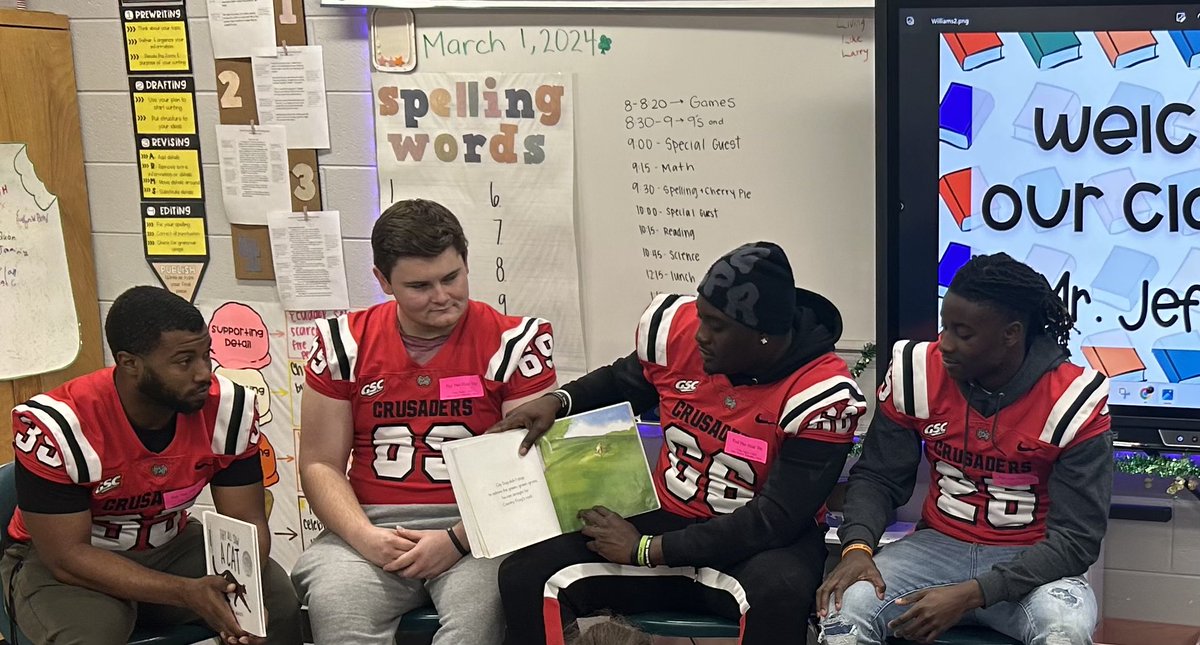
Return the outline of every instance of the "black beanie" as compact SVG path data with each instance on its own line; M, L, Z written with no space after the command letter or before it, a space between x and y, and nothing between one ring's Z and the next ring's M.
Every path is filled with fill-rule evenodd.
M784 252L778 245L768 242L757 242L741 246L720 258L709 270L699 285L699 294L726 316L754 330L771 335L785 334L792 327L796 298L796 289L790 264Z

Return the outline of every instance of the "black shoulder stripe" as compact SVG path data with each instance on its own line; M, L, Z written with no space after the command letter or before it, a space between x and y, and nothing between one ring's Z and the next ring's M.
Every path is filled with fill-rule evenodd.
M38 410L49 416L60 427L61 433L67 444L67 448L73 456L78 473L78 481L82 483L90 482L92 477L88 467L87 461L70 425L66 418L54 408L32 400L27 400L24 405Z
M340 326L337 318L328 318L332 348L337 358L337 362L342 380L347 381L351 379L349 360L340 333Z
M499 366L496 372L497 380L501 380L508 372L509 366L514 359L514 355L522 340L529 332L532 326L538 323L537 319L532 317L527 319L519 334L514 335L505 345L503 357Z
M228 455L235 455L239 453L238 445L243 417L245 412L246 394L246 388L240 385L234 384L233 398L228 428L226 434L224 452Z
M1085 403L1097 389L1101 387L1105 379L1104 374L1097 372L1089 383L1075 399L1059 420L1053 432L1051 443L1057 446L1062 442L1065 433L1073 420Z
M854 383L846 381L841 381L822 392L793 407L791 411L779 422L779 427L786 428L800 416L809 412L819 402L829 398L841 391L848 391L850 398L856 401L865 403L865 398Z
M915 416L915 393L914 378L913 355L917 343L910 341L905 344L902 354L901 366L903 377L903 408L902 413L909 416Z
M652 316L647 341L647 358L648 362L654 363L658 362L656 351L657 340L664 315L682 296L677 294L673 294L665 298L661 306L656 310Z

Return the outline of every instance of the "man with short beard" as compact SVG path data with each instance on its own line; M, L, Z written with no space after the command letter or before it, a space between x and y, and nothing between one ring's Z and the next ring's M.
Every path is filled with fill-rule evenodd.
M286 572L269 558L270 537L265 510L254 394L211 371L211 340L201 313L187 301L161 288L140 285L117 297L106 320L106 335L116 364L33 397L12 410L18 509L7 531L0 571L9 611L23 632L36 643L75 644L125 644L136 624L165 625L205 622L230 643L300 644L299 606ZM266 639L251 636L239 626L225 597L236 585L206 571L202 527L185 512L209 483L217 512L257 525L268 626Z

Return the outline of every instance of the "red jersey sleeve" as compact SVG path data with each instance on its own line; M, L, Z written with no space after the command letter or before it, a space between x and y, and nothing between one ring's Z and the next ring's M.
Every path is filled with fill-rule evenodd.
M783 406L780 423L786 438L802 438L831 443L851 443L860 419L867 409L866 398L857 384L849 375L842 360L834 355L827 355L805 375L796 381Z
M911 408L927 400L925 371L928 343L917 343L913 341L897 341L893 347L891 360L883 381L877 391L877 411L899 425L910 428L916 425L910 412Z
M14 456L32 473L49 481L67 484L85 484L97 481L101 474L100 458L82 431L78 417L68 404L44 394L39 394L12 410Z
M319 332L314 339L308 351L305 369L305 388L314 390L327 397L340 400L350 400L352 393L351 381L335 378L328 359L329 354L324 335Z
M502 343L515 343L511 349L511 355L519 356L516 367L508 377L502 389L504 401L516 400L546 390L554 385L557 380L553 357L554 341L552 327L549 322L541 319L528 319L515 329L528 325L529 329L525 333L510 339L502 338ZM500 352L505 352L508 348L502 347Z
M1039 436L1040 441L1062 448L1067 448L1109 431L1111 424L1107 407L1109 383L1103 374L1091 369L1080 369L1073 366L1063 366L1058 369L1074 369L1078 371L1055 401Z

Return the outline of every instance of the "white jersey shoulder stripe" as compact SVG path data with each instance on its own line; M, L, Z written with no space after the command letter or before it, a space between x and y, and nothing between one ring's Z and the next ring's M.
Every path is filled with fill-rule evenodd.
M315 320L317 331L324 346L325 356L332 380L354 381L356 376L355 371L357 360L358 345L350 329L347 313L334 318Z
M63 462L68 474L75 483L84 484L99 481L102 474L102 464L99 456L85 435L78 417L69 405L45 394L38 394L25 403L16 407L16 411L31 414L51 432L60 450Z
M642 361L666 367L668 363L667 346L673 319L679 308L696 300L695 296L686 296L675 294L660 294L654 298L641 317L637 333L637 355Z
M1082 427L1108 395L1109 383L1103 374L1091 369L1085 369L1072 382L1056 401L1047 418L1039 438L1043 442L1062 447L1069 445Z
M520 323L501 334L499 347L489 360L485 376L491 381L507 383L517 369L522 356L537 336L540 328L548 322L544 319L531 317L523 317Z
M784 405L779 425L787 435L795 435L802 431L806 420L840 402L852 402L865 411L867 400L856 382L844 375L835 375L812 385L787 399Z
M891 392L896 409L904 415L921 419L928 419L930 414L927 372L927 360L930 342L899 341L894 344L892 353L891 374L892 387Z
M214 454L240 455L248 449L254 421L255 400L253 392L244 386L235 383L223 376L217 375L218 388L220 400L213 430L213 439L211 447Z

